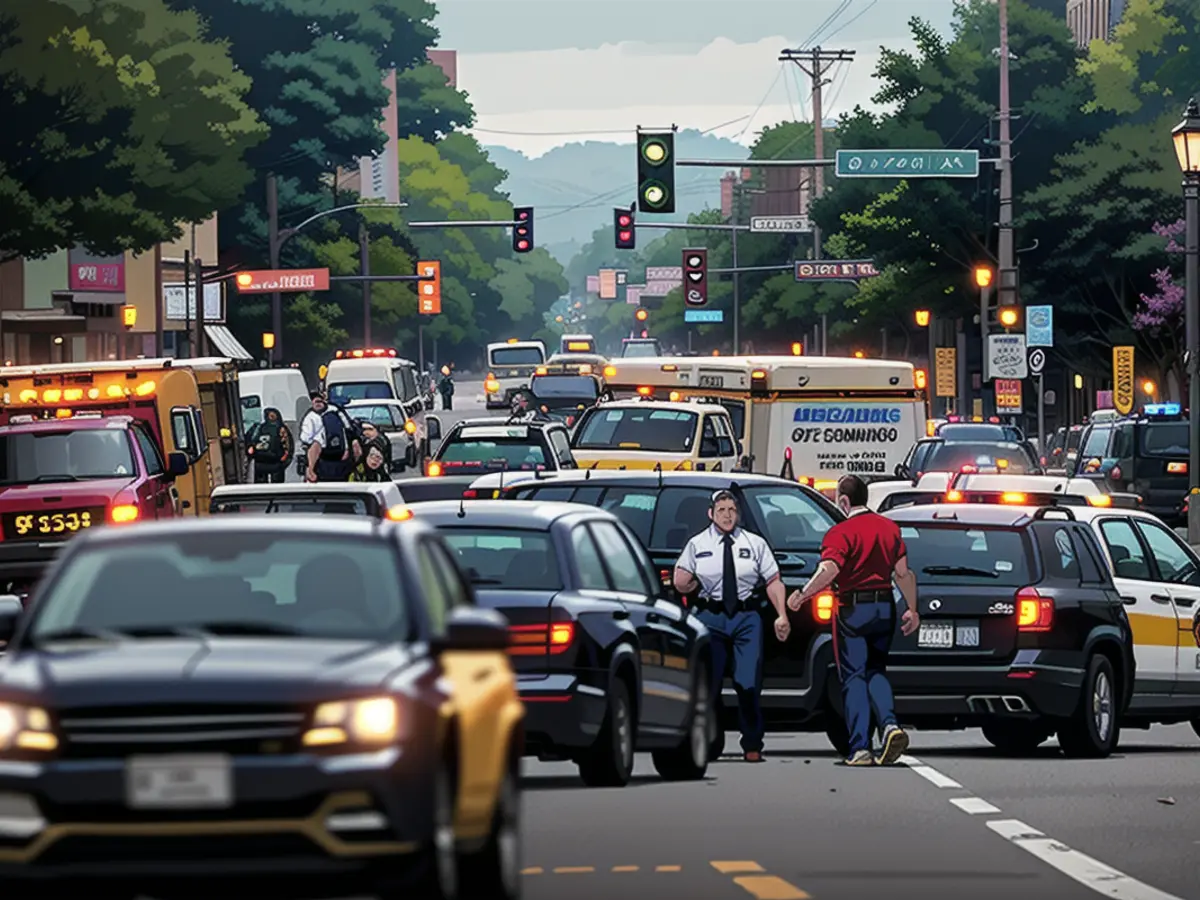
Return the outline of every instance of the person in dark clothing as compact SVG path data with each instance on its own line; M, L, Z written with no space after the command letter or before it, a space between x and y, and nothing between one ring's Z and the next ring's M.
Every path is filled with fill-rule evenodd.
M358 419L359 431L362 435L364 452L368 452L372 446L377 447L385 459L385 471L392 472L393 452L392 444L388 437L379 430L378 426L366 419Z
M442 396L442 410L451 410L453 407L453 396L455 389L453 377L449 366L443 366L441 370L442 376L438 384L438 389Z
M357 463L363 458L363 447L357 426L342 407L330 404L321 397L322 410L319 429L313 435L313 441L307 450L308 467L305 479L310 482L347 482Z
M284 423L280 411L275 408L265 408L263 421L253 426L247 436L247 453L254 465L254 483L284 483L286 471L294 451L294 442L290 431Z
M349 479L352 482L386 482L391 480L390 474L386 466L384 455L377 444L368 444L365 458L356 466Z

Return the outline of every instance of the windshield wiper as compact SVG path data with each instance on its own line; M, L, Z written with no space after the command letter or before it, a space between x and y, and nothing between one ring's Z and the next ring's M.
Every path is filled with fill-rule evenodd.
M57 474L46 474L40 475L28 480L26 483L32 484L62 482L75 482L81 479L77 476L65 473L59 473Z
M217 636L301 636L303 632L285 625L263 622L220 621L216 622L197 623L189 626L192 632Z
M34 637L31 642L36 645L57 641L84 640L88 639L120 642L128 639L128 635L111 629L97 628L74 627L45 633Z
M956 566L937 565L924 567L921 572L928 574L941 575L956 575L973 576L995 578L999 577L996 573L972 567Z

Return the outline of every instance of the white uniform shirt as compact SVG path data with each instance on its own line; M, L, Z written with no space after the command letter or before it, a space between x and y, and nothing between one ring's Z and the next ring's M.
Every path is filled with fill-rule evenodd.
M699 597L721 604L724 572L725 536L715 525L710 525L707 529L692 537L683 549L676 566L695 575L700 584ZM739 602L748 600L758 585L769 583L781 573L770 546L761 536L744 530L739 526L731 533Z
M322 416L314 410L310 409L305 415L301 422L300 429L300 441L303 446L307 447L319 441L324 446L324 433Z

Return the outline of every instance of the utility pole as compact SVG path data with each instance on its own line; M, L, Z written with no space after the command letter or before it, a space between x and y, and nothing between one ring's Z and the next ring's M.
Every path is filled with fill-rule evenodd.
M156 243L154 253L155 327L155 358L163 358L165 354L165 342L164 331L165 327L164 294L162 271L162 243Z
M275 173L267 175L267 211L268 223L269 261L272 270L279 270L281 243L279 239L279 219L277 181ZM273 364L282 357L282 293L274 292L271 299L271 313L272 331L275 336L274 346L270 351L270 362Z
M183 335L188 351L186 357L193 357L197 355L194 348L191 344L191 318L192 274L192 255L190 250L184 249L184 282L185 329ZM182 357L186 356L180 350L177 340L176 357ZM197 295L204 289L202 285L196 284Z
M365 347L371 347L371 303L372 299L371 282L368 278L370 274L369 247L369 240L367 228L364 222L359 225L360 272L364 277L362 285L362 294L364 325L363 339Z
M998 214L998 306L1018 305L1018 285L1013 228L1013 191L1010 80L1009 76L1010 62L1008 19L1008 0L998 0L999 20L999 122L1000 176Z

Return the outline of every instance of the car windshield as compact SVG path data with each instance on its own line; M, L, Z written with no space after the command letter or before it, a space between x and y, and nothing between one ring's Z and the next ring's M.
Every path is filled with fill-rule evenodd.
M627 358L651 358L658 357L660 354L657 342L647 341L631 341L624 344L622 350L622 357Z
M542 447L528 438L491 438L484 440L473 440L453 441L448 443L437 460L448 474L458 470L487 470L492 471L545 470L547 463L546 456Z
M1067 437L1067 450L1077 450L1082 438L1082 427L1073 427Z
M347 408L348 413L357 420L363 419L378 426L385 426L389 427L393 425L392 408L386 405L363 405L355 404Z
M211 512L215 514L249 513L254 514L299 514L377 516L380 512L378 502L373 495L365 494L357 495L342 493L305 493L304 495L282 496L246 495L228 494L213 500Z
M84 429L71 431L11 433L0 437L0 485L67 482L84 480L133 477L137 472L127 431L122 428Z
M331 531L318 534L280 534L239 528L181 535L142 534L136 542L94 547L69 557L41 595L27 638L34 644L61 638L140 636L138 633L195 636L197 631L218 635L255 635L372 641L403 639L410 634L410 616L392 549L387 543L346 537Z
M692 450L698 422L698 414L679 410L628 407L620 408L600 409L587 418L573 446L581 450L604 449L653 451L657 452L687 454Z
M255 425L261 423L263 419L263 410L261 406L261 398L254 395L247 395L243 394L240 399L242 410L242 419L245 429L248 430Z
M1112 426L1097 426L1092 429L1080 453L1081 457L1105 457L1109 444L1109 439L1113 430Z
M937 436L949 442L973 442L988 441L1011 442L1023 440L1023 435L1014 427L995 424L945 424L939 427L936 432Z
M1188 424L1184 422L1172 422L1170 423L1157 423L1146 425L1139 429L1141 433L1141 453L1147 456L1185 456L1189 454Z
M493 349L490 353L490 365L496 368L530 366L534 366L542 364L544 360L544 353L539 347L505 347Z
M439 531L457 555L460 566L481 587L500 590L560 590L563 585L550 535L546 532L523 529L506 529L449 527Z
M530 389L536 398L543 399L557 399L566 398L574 400L581 399L594 401L599 395L596 379L585 375L547 375L535 376L531 381Z
M1035 464L1022 447L1012 443L953 442L936 445L921 468L926 472L948 472L959 471L965 466L974 466L980 468L998 468L1008 474L1028 474Z
M907 553L909 567L916 575L919 583L934 585L985 585L991 587L1017 588L1030 584L1029 545L1022 532L1010 529L904 524L901 530Z
M395 390L392 384L386 381L365 381L363 382L343 382L330 385L328 389L328 396L331 401L338 404L345 404L352 400L371 399L393 399L395 395Z

